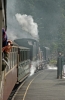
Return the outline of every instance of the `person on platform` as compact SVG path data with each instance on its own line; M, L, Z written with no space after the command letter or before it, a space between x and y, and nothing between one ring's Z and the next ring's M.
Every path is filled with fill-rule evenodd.
M3 30L2 28L2 59L3 59L5 60L3 60L2 61L2 70L3 72L6 66L6 63L3 61L6 60L4 61L8 62L8 54L11 50L12 46L11 47L12 42L9 40L7 40L7 35L4 28Z

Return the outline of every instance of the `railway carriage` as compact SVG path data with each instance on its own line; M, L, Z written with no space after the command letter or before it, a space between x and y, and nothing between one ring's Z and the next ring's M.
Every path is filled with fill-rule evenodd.
M11 51L8 56L8 62L7 63L5 62L6 63L6 67L4 71L2 72L4 73L3 80L3 86L4 84L3 89L3 100L7 100L13 88L17 81L17 64L18 66L17 62L18 52L18 47L13 46Z
M30 57L29 59L30 54L29 56L30 49L25 47L19 47L18 50L18 67L17 68L18 72L17 75L18 73L17 77L18 76L17 80L18 82L21 81L27 77L30 73Z
M27 77L30 73L30 66L29 53L30 49L28 48L16 46L12 46L11 52L8 54L8 61L7 63L4 59L5 64L6 62L6 67L4 71L2 72L4 73L3 78L3 83L2 81L3 87L3 100L7 100L10 94L16 83L21 81Z
M30 75L30 71L32 67L34 67L34 71L36 71L36 69L39 69L37 67L41 68L40 67L40 62L38 66L37 63L38 63L37 60L40 59L40 61L42 56L40 55L42 51L40 49L38 52L39 47L37 43L36 43L34 39L33 41L33 46L30 41L29 39L28 44L24 43L26 44L24 45L25 44L19 45L17 43L13 42L13 46L12 47L11 52L9 52L8 57L8 61L7 63L4 59L5 64L6 62L6 67L4 71L2 72L4 73L3 78L3 83L2 81L3 85L3 100L7 100L16 83L17 83L24 80L24 79Z

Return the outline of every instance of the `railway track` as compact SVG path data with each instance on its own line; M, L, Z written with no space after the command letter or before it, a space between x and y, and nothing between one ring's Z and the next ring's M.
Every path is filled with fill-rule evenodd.
M35 78L38 77L42 72L43 74L43 70L41 71L40 71L37 73L36 73L32 76L28 78L27 79L25 82L20 84L13 97L11 97L13 98L8 100L25 100L26 95L29 88L29 87L33 81L33 80L37 79ZM47 75L50 74L49 72ZM44 78L45 78L45 77L44 76Z
M23 86L27 79L31 80L32 79L36 76L38 76L36 75L40 73L40 71L36 71L38 72L35 72L35 74L28 78L29 77L26 78L22 81L16 84L13 89L8 99L9 100L15 100L13 99L17 96L16 95L21 87L23 87ZM41 73L43 71L42 69ZM24 92L26 89L25 87L25 89ZM44 67L44 69L45 69L45 68ZM28 86L28 83L27 84ZM24 94L24 93L23 92L23 94Z
M20 88L21 87L22 87L25 82L27 78L25 79L21 82L18 82L14 87L8 99L9 100L14 100L14 98L16 94L16 93Z

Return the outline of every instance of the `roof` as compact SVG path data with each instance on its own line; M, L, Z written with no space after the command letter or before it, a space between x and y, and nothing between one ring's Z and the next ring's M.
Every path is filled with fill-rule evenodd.
M26 47L19 46L20 49L23 50L30 50L30 48L26 48Z

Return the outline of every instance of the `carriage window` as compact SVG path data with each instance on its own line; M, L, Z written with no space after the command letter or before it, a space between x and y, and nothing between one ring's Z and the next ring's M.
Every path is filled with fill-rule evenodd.
M21 62L22 60L22 50L21 53L20 57L21 55Z
M17 52L15 52L14 57L15 63L14 64L18 63L17 62Z
M27 60L27 51L25 52L26 56L25 60Z
M9 60L10 62L10 68L11 70L12 62L12 53L10 52Z
M19 52L19 63L20 61L20 50Z
M23 62L23 51L21 52L22 60Z
M27 59L31 58L30 57L29 53L31 52L29 51L27 51Z
M20 57L19 55L19 60L20 62L25 60L29 59L29 51L26 49L22 49L22 52L21 49L19 53Z
M25 56L25 50L24 53L24 61L25 59L26 54Z
M23 51L20 51L20 63L21 61L21 52Z
M24 50L23 52L23 62L24 60Z
M24 60L26 60L27 53L26 55L26 52L28 51L24 51Z
M14 60L15 62L14 55L15 53L13 51L13 68L14 66Z

